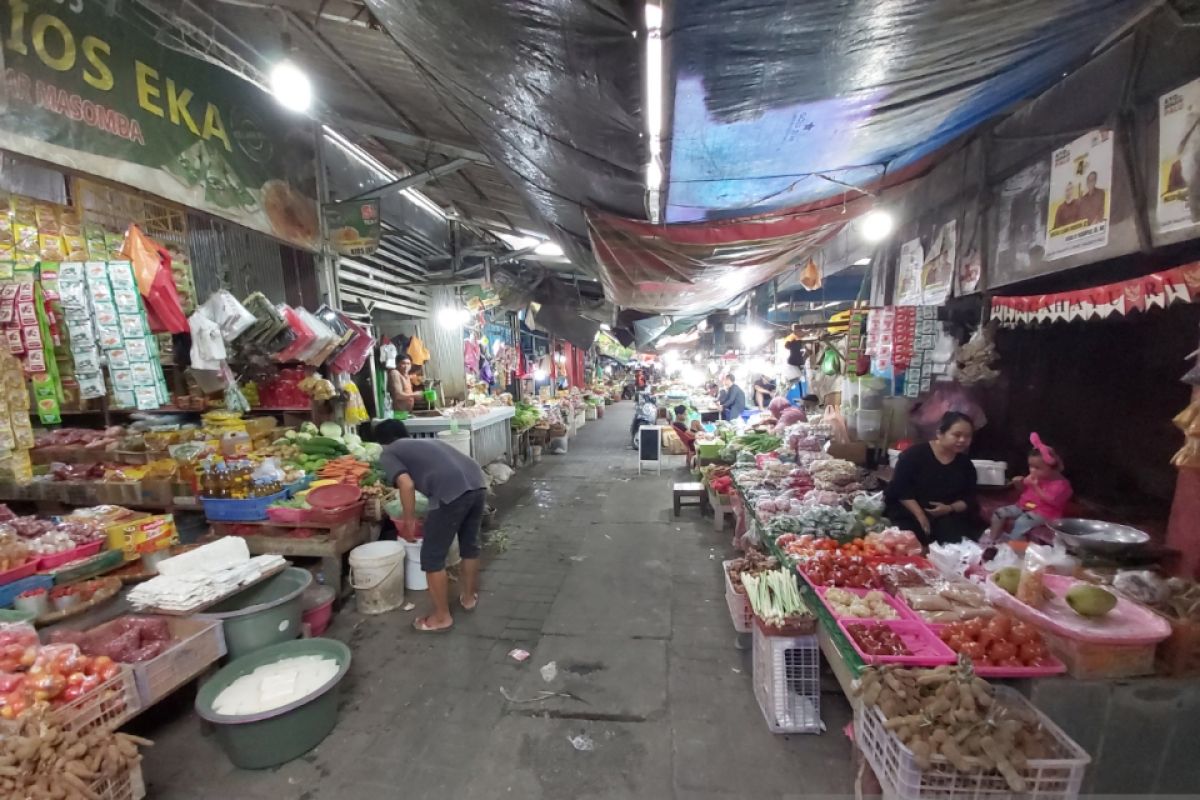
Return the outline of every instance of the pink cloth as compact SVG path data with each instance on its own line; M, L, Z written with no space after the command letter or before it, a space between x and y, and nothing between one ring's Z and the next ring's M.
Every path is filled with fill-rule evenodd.
M1027 477L1017 505L1023 511L1031 511L1048 520L1057 520L1063 516L1073 492L1070 482L1063 477L1044 481L1034 486Z

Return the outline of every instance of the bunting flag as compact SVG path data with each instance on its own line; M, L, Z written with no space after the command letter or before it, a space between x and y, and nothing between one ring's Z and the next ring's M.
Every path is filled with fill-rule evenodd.
M1103 319L1112 316L1167 307L1176 303L1200 302L1200 261L1140 277L1093 288L1048 294L1023 296L996 296L991 299L991 319L1005 326L1031 325L1064 321Z

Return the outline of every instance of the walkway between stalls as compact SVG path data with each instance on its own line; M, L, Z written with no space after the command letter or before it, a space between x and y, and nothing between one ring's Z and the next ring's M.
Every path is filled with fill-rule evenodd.
M486 563L479 609L457 615L455 630L446 635L418 634L409 627L416 611L365 618L348 604L329 633L352 646L354 663L343 692L339 723L329 738L307 756L272 771L235 771L186 704L167 723L141 726L157 743L144 764L152 798L328 798L376 800L395 797L518 798L776 798L853 792L850 747L842 731L850 713L841 695L824 694L822 715L829 730L821 736L770 735L752 693L750 653L738 651L723 596L720 562L730 550L730 532L718 533L693 507L672 518L670 484L682 476L678 466L640 477L626 437L633 406L626 401L583 429L564 456L548 456L499 489L500 529L509 546ZM533 653L523 664L507 655L516 647ZM409 594L421 610L425 593ZM546 690L562 693L538 700Z

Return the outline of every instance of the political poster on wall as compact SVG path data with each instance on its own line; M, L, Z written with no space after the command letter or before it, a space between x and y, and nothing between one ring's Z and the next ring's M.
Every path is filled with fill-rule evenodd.
M941 305L948 296L954 279L956 263L957 229L957 222L953 220L945 224L938 226L929 249L925 255L921 278L921 296L920 305Z
M894 304L900 306L917 305L921 304L922 290L922 271L924 263L924 250L919 238L915 238L905 242L901 245L897 262L896 282Z
M1158 229L1162 231L1175 230L1200 225L1200 78L1162 96L1159 102L1159 144L1156 219Z
M1051 157L1050 190L1045 249L1047 259L1056 259L1102 247L1108 244L1109 220L1112 185L1113 141L1112 131L1102 129L1089 132L1054 152Z

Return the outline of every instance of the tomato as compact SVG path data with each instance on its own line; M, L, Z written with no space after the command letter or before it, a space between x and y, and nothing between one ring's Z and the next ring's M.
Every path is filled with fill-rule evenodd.
M1041 641L1023 642L1018 649L1018 658L1027 664L1032 664L1032 662L1045 658L1047 654L1045 646Z
M987 624L988 628L996 638L1007 638L1012 628L1012 619L1003 614L998 614L991 619Z
M987 650L988 656L993 662L1003 662L1011 660L1015 658L1017 654L1017 647L1012 643L1003 639L997 639L991 643Z
M978 639L985 628L986 622L981 618L976 618L963 622L963 627L967 634L974 638Z
M983 646L978 642L972 641L968 641L962 644L960 648L952 648L967 656L977 663L984 663L986 659L986 652Z

